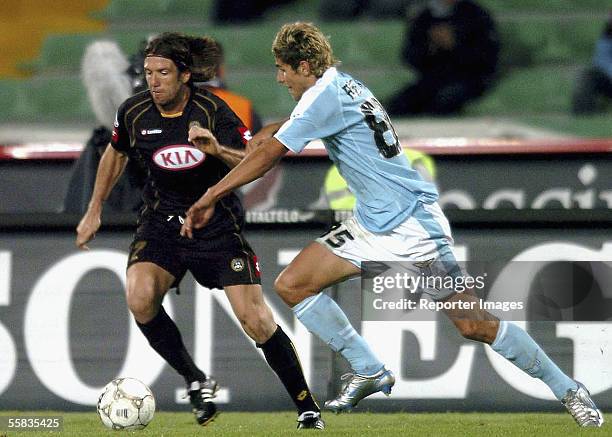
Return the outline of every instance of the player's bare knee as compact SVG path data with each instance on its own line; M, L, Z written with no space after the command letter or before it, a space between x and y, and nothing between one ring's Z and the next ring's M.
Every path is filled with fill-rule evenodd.
M143 280L139 281L130 281L128 285L126 296L127 306L137 321L143 323L154 317L157 311L156 304L156 291L153 281Z
M136 320L141 323L145 323L149 321L154 318L156 314L158 309L155 305L155 302L149 299L144 299L135 297L128 300L128 307L130 311Z
M276 292L286 304L292 307L294 306L303 300L303 291L291 274L284 271L275 279L274 287Z

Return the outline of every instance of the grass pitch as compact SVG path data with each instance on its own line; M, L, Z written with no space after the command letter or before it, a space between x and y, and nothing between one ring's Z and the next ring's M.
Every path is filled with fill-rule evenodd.
M396 436L400 435L424 437L429 436L523 436L551 437L583 435L596 436L612 436L612 426L606 424L600 429L579 429L568 414L521 413L352 413L341 415L325 414L326 428L323 435L330 436ZM224 412L211 424L205 427L198 426L190 413L157 412L148 427L140 431L108 431L101 423L96 413L29 412L15 412L3 411L0 416L38 416L59 415L63 417L63 430L59 432L0 430L0 437L20 437L48 435L66 437L105 436L127 434L145 437L194 436L262 436L266 437L300 435L316 431L295 431L296 415L292 412L264 413L246 413Z

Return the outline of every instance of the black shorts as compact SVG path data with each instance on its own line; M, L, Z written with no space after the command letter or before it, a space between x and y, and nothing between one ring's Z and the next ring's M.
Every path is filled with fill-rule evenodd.
M261 284L260 273L256 255L240 232L226 232L208 236L204 230L194 231L194 240L180 236L180 224L176 216L169 220L167 216L156 215L149 215L140 223L130 249L127 267L139 262L152 262L172 274L175 278L173 286L177 286L187 271L191 272L199 284L208 288L222 288L226 286L246 284Z

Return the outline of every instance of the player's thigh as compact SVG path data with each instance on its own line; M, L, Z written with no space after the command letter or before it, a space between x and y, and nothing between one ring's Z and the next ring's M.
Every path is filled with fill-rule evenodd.
M175 281L175 276L163 268L152 262L139 262L131 265L127 271L127 291L128 301L132 299L138 299L152 301L161 301L168 290Z
M327 287L359 274L361 270L352 263L341 257L335 254L325 246L317 242L312 242L297 255L294 259L281 273L277 279L275 285L279 293L306 293L315 294Z

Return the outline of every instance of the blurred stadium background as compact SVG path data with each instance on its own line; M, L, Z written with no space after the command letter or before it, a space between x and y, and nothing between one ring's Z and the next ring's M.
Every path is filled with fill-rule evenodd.
M0 410L90 410L102 386L117 374L136 376L151 385L163 410L185 409L180 380L149 349L129 319L122 293L125 259L135 217L128 213L108 216L91 252L77 253L72 233L80 217L60 213L73 166L96 122L79 75L80 64L86 45L97 39L115 39L127 54L133 54L145 36L167 30L213 35L226 46L229 89L250 98L265 121L288 115L294 106L285 89L275 84L270 44L281 23L305 19L319 23L330 38L344 69L364 81L382 101L407 82L409 75L399 56L404 29L404 17L320 22L317 0L297 0L267 11L261 20L239 25L217 25L209 18L213 0L3 0L0 5L0 101L0 403ZM502 37L502 79L492 92L470 106L462 117L394 120L403 145L430 153L435 159L442 202L453 225L458 248L467 260L612 260L612 125L610 112L584 117L570 116L570 98L577 70L588 63L611 4L602 0L480 0L496 18ZM363 408L375 411L560 411L561 405L550 400L546 387L501 363L481 346L460 339L448 322L392 323L360 322L359 286L351 282L330 290L399 378L392 398L363 401ZM271 290L274 277L308 241L322 233L340 214L321 207L321 194L329 161L316 143L301 157L288 157L264 183L244 192L250 223L247 234L261 261L268 300L296 343L313 390L323 400L335 393L339 376L347 366L304 330ZM185 278L181 296L168 296L168 304L198 362L222 382L221 401L226 409L247 411L288 409L289 401L255 348L240 332L222 295L201 290L190 278ZM612 298L610 269L595 301L608 316L597 322L528 322L530 332L568 373L587 384L602 409L612 411ZM533 283L517 277L517 287L533 290Z

